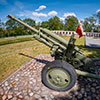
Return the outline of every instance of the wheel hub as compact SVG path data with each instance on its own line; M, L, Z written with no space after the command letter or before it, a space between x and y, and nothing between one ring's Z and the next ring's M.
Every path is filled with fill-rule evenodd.
M48 83L54 87L59 88L63 88L69 85L70 83L70 77L69 73L64 70L65 69L59 68L52 68L54 69L50 69L47 73L47 77L46 75Z

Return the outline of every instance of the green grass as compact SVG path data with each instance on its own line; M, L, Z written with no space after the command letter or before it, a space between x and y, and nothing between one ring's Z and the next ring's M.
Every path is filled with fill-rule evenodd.
M20 66L24 64L30 60L31 60L33 56L34 57L40 54L45 54L49 53L49 48L43 44L38 42L39 41L33 40L34 41L30 41L18 43L11 44L2 46L0 46L0 81L1 81L6 78L15 71L19 68L20 68ZM31 57L27 57L22 55L20 55L20 53L30 56L31 56Z
M4 38L0 39L0 46L3 45L9 44L22 42L27 41L31 41L35 39L31 37L22 37L24 38L20 38L8 39L2 39Z
M21 37L20 39L17 38L13 40L16 40L14 41L20 40L21 42L17 43L13 42L15 43L12 42L13 44L4 45L0 46L0 81L4 80L6 78L14 72L20 68L20 66L31 60L32 58L40 54L49 54L50 48L49 48L43 44L34 39L32 40L34 41L30 41L22 42L24 40L21 41ZM100 49L86 48L84 46L84 37L80 38L76 37L76 39L77 39L75 44L79 47L82 52L89 57L96 57L100 58ZM67 36L61 36L64 38L68 40L70 38ZM5 40L3 39L1 39L0 42ZM21 55L21 53L23 54L25 55ZM6 43L6 40L5 41Z

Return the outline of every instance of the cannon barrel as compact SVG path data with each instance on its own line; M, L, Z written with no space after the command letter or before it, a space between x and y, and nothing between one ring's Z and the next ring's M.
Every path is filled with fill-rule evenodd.
M7 17L11 19L16 21L25 26L31 30L36 33L42 34L42 37L44 36L40 31L29 25L25 23L19 19L15 17L11 14L10 13ZM35 34L32 36L39 41L44 43L45 44L50 47L52 47L52 44L51 44L44 39L44 38L40 38L39 35Z
M33 31L37 33L38 32L40 32L38 30L25 23L19 19L10 14L7 16L7 17L14 20L27 27Z
M40 28L40 31L34 28L35 28L25 23L19 19L10 14L7 17L18 22L21 24L25 26L34 32L39 34L38 35L36 34L33 35L33 37L35 37L38 41L42 42L50 47L52 47L52 45L49 42L47 43L47 41L44 40L43 38L48 39L50 42L54 43L60 46L61 48L65 50L67 48L59 43L62 43L66 45L68 44L68 41L65 40L66 40L55 34L50 31L49 33L45 33L53 37L54 39L56 39L58 42L55 41L47 36L48 36L42 33L42 31L46 32L47 30L42 28ZM40 38L39 35L42 36L43 38ZM58 42L60 42L58 43ZM49 31L49 30L48 30ZM50 33L51 32L51 33Z
M46 29L40 28L41 31L46 32L46 34L50 35L51 36L55 39L59 41L61 43L65 44L67 46L68 45L68 41L55 34L50 31ZM7 17L16 21L25 26L34 32L38 33L43 36L42 33L33 27L25 23L19 19L10 14L7 16Z

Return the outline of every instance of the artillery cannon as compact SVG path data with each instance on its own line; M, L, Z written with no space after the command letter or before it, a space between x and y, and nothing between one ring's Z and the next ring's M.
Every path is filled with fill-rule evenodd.
M37 40L43 43L51 48L50 52L51 56L55 58L55 60L54 61L49 63L45 65L41 73L42 81L44 85L51 89L58 91L66 91L72 88L74 85L77 79L77 75L81 75L87 77L95 78L96 79L100 79L100 75L98 75L91 73L90 72L94 64L93 60L84 55L79 49L79 48L75 46L75 43L76 39L74 38L74 34L71 36L69 41L68 41L57 35L52 32L51 31L44 28L41 28L38 30L30 26L22 21L18 19L12 15L8 15L9 18L16 21L25 26L29 29L34 32L34 33L33 37Z

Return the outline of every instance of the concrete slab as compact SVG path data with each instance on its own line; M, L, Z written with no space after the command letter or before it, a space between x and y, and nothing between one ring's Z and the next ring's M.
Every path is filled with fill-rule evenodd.
M90 37L85 37L85 46L87 47L96 48L100 48L100 38L94 39L96 38Z

